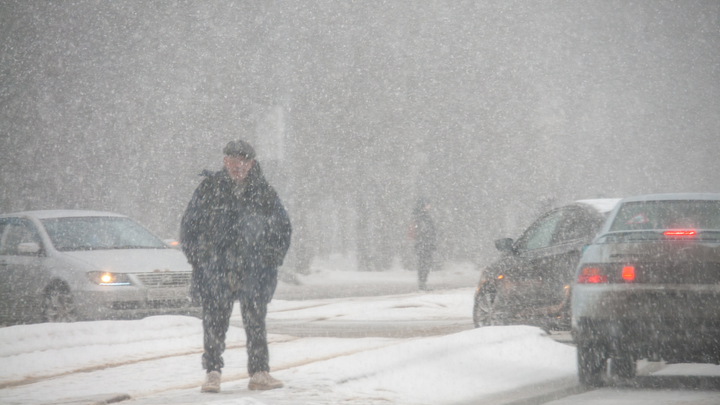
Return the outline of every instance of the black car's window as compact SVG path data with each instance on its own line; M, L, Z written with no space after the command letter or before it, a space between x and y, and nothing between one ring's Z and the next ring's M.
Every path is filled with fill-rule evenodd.
M601 221L580 209L569 209L566 213L562 221L560 222L557 233L555 238L557 243L563 243L574 240L588 238L594 235L597 231L601 223Z
M646 202L632 202L624 203L620 208L611 226L610 231L622 231L664 229L720 229L720 202L716 201L648 201Z
M520 239L517 246L518 250L530 250L542 248L550 246L553 242L553 237L559 222L563 214L561 210L557 210L550 213L539 220L530 227Z
M2 243L3 239L4 231L9 223L10 220L7 218L2 218L4 219L0 219L0 246Z
M89 250L118 249L158 248L166 248L165 244L159 239L141 226L130 219L125 217L67 217L41 220L55 248L60 251Z
M18 248L19 245L23 243L36 243L40 246L42 246L41 238L35 226L28 219L16 219L7 223L1 236L0 243L0 255L35 255L35 253L21 253Z
M9 227L10 219L8 218L3 218L5 219L0 219L0 255L3 255L8 254L4 252L9 250L5 248L6 232L5 232Z

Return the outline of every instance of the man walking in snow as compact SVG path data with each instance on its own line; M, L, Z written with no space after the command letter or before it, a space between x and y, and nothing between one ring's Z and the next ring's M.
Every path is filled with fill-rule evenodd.
M217 172L203 171L205 178L195 191L182 219L180 237L183 249L193 269L191 283L191 295L203 305L204 352L201 360L207 376L200 392L219 392L226 334L235 299L239 301L247 342L249 383L248 388L252 390L264 390L283 387L283 383L269 375L269 356L265 323L268 304L271 300L277 284L278 267L282 262L290 244L291 226L286 212L275 190L268 184L255 157L255 150L245 141L232 141L224 147L223 169Z
M426 286L427 278L432 266L432 254L435 249L436 237L436 233L434 223L429 213L430 205L429 201L424 198L420 198L417 202L412 214L412 220L410 234L415 243L415 249L418 260L418 285L420 290L426 290Z

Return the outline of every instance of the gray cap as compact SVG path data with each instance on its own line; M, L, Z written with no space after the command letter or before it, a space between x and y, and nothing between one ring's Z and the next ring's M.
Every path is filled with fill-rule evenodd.
M236 157L241 156L247 159L251 160L255 158L255 152L253 148L250 144L246 142L241 140L229 142L223 149L223 153L228 156Z

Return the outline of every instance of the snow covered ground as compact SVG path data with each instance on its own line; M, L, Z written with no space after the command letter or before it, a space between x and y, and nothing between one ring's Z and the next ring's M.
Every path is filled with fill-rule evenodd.
M245 334L241 328L230 327L221 394L200 394L199 389L204 377L200 364L202 331L200 319L180 316L160 316L133 321L107 321L55 324L24 325L0 328L0 404L90 403L129 395L128 404L446 404L461 403L482 397L490 400L528 387L576 381L575 348L549 339L539 328L523 326L493 327L469 330L445 336L417 338L302 338L269 334L272 374L286 383L283 389L264 392L247 391ZM473 287L458 289L363 298L293 301L276 300L271 303L268 322L303 319L326 321L398 321L438 319L470 319ZM405 272L406 277L414 282L414 272Z
M371 296L410 293L417 291L417 272L405 270L397 260L390 269L380 272L357 271L357 266L354 258L340 255L332 255L326 258L313 260L309 275L298 275L294 276L301 285L296 285L289 282L280 282L274 298L290 300L361 296ZM465 287L475 287L479 281L481 272L476 266L468 262L461 263L453 262L447 262L437 271L432 271L429 276L428 287L435 290Z

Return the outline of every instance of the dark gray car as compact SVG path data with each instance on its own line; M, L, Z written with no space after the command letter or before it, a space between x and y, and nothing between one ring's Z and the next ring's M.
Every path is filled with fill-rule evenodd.
M624 378L634 378L637 360L642 359L672 363L720 363L720 194L667 194L634 197L622 200L611 214L596 240L585 251L577 270L572 296L572 333L577 344L579 380L585 385L598 386L605 384L609 365L609 374Z
M598 199L594 200L581 200L547 212L533 223L517 241L502 239L496 241L496 246L504 255L484 270L475 295L473 311L473 318L475 327L511 324L531 324L550 329L569 329L570 321L569 301L571 284L583 247L590 243L619 199Z

